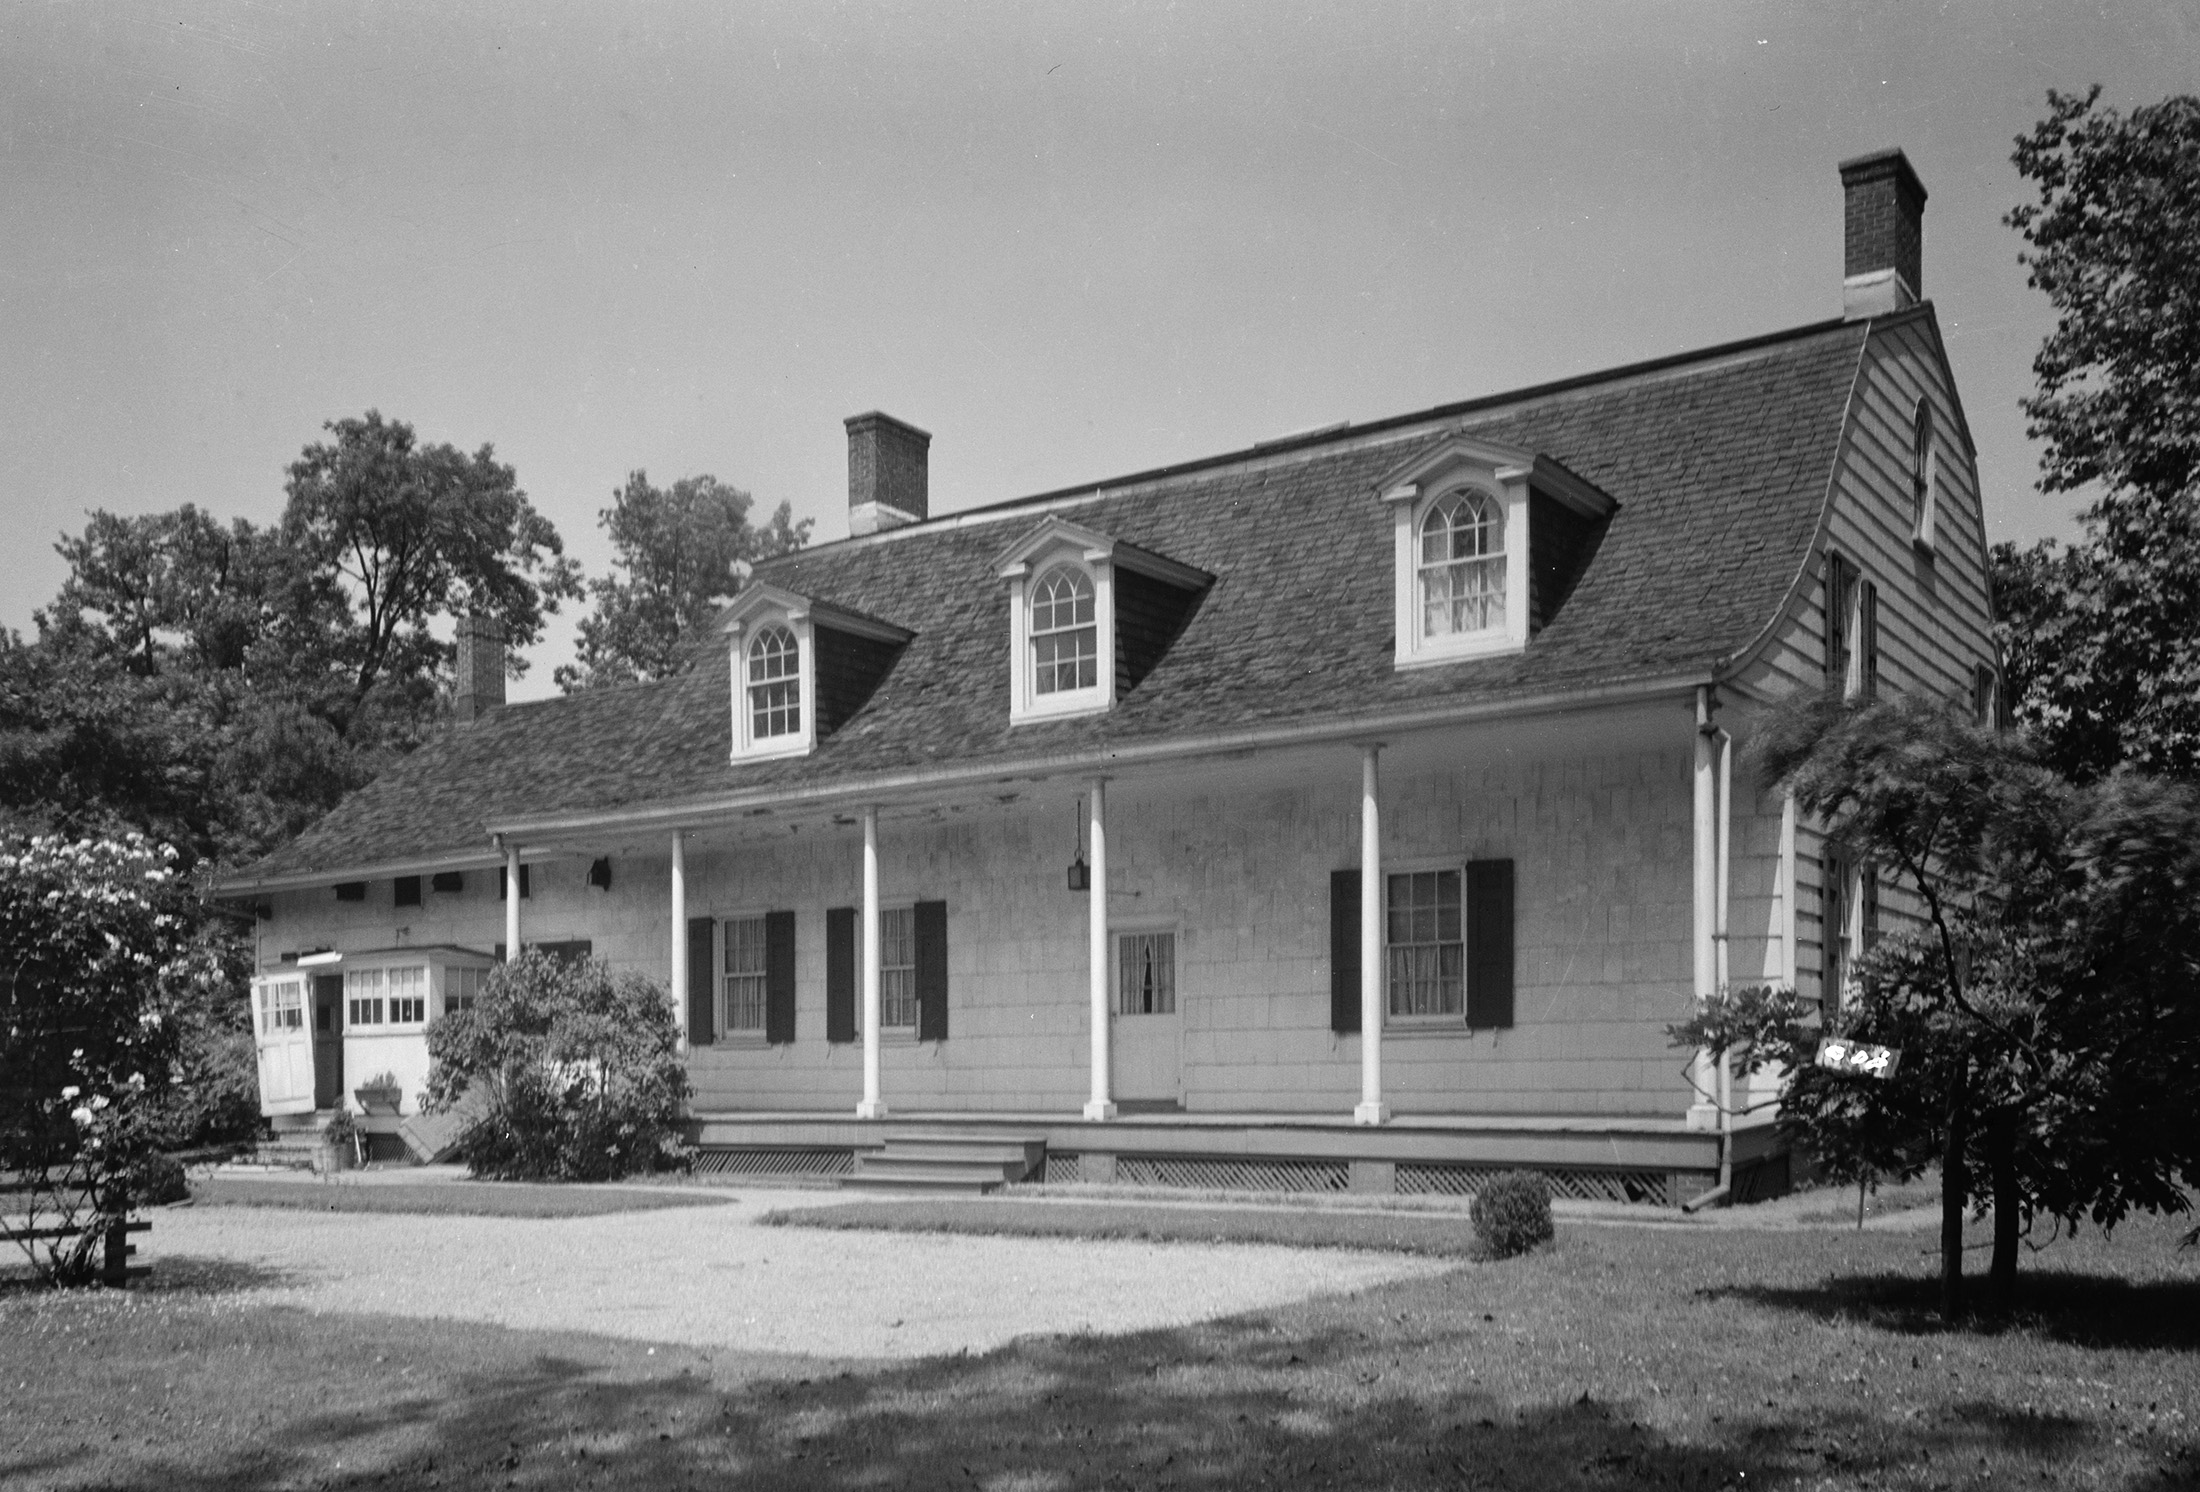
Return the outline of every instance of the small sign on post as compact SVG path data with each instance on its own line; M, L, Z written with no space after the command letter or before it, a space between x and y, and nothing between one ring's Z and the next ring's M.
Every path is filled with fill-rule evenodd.
M1882 1079L1892 1078L1897 1068L1901 1053L1897 1048L1840 1039L1829 1038L1821 1040L1816 1057L1817 1066L1838 1072Z

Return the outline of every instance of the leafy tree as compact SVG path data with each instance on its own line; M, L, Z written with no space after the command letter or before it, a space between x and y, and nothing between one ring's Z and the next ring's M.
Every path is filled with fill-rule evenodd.
M554 678L565 691L667 677L681 668L688 639L742 583L749 564L801 548L808 541L811 521L793 522L789 505L783 501L763 527L750 526L751 496L706 474L679 479L668 489L651 485L644 470L635 470L599 517L614 545L617 575L589 582L595 612L580 623L576 665L560 666Z
M347 737L376 702L387 705L380 727L403 747L413 744L433 703L435 679L453 651L429 635L433 619L478 608L500 615L515 650L538 640L545 615L581 592L577 564L565 558L557 531L527 500L511 467L498 463L487 444L469 456L447 444L418 446L412 427L371 410L362 418L328 422L335 440L310 445L290 468L282 537L309 568L334 578L347 599L345 626L332 641L346 676L340 696L322 703L323 711Z
M679 1103L688 1093L672 1006L662 987L633 971L615 973L602 961L565 959L531 948L491 972L472 1008L439 1018L429 1026L429 1106L443 1112L465 1102L479 1114L465 1145L472 1172L504 1179L545 1178L599 1180L686 1163L679 1132Z
M196 919L172 869L174 852L138 837L74 840L0 835L0 1167L16 1180L15 1210L38 1225L79 1229L71 1236L22 1243L35 1266L52 1278L76 1282L94 1273L94 1251L104 1224L129 1211L128 1176L160 1140L159 1106L169 1095L184 1013L223 977L219 954L193 935Z
M1831 1012L1813 1012L1788 989L1727 991L1675 1034L1677 1042L1745 1053L1748 1065L1789 1070L1781 1123L1837 1175L1916 1175L1937 1160L1942 1170L1944 1311L1960 1312L1964 1211L1974 1203L1994 1210L1993 1299L2003 1309L2011 1300L2021 1236L2034 1213L2110 1227L2134 1209L2178 1213L2189 1205L2184 1189L2200 1181L2200 987L2200 790L2125 773L2077 787L2042 767L2019 742L1971 727L1931 700L1902 700L1851 712L1815 698L1777 712L1757 747L1767 768L1837 840L1914 900L1915 924L1888 937L1859 960L1856 985ZM1828 1034L1896 1047L1903 1053L1892 1079L1865 1079L1816 1067L1816 1046Z
M2188 778L2200 777L2200 98L2179 95L2125 114L2098 104L2098 87L2081 97L2050 91L2048 117L2018 140L2013 162L2039 194L2005 219L2024 236L2031 283L2049 296L2059 319L2034 360L2037 390L2024 404L2032 437L2043 441L2042 490L2090 493L2086 540L2074 548L1995 549L1995 579L2010 692L2018 718L2037 731L2049 762L2078 779L2102 776L2121 763Z

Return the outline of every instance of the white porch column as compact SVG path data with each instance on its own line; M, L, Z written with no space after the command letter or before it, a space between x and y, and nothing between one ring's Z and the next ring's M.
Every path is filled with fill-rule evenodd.
M1103 779L1095 778L1090 786L1089 830L1090 844L1089 936L1090 1096L1082 1115L1092 1122L1115 1118L1118 1108L1112 1100L1110 1037L1108 880Z
M688 955L686 935L687 909L684 835L676 830L671 834L670 863L670 996L675 1018L678 1050L685 1052L689 1047L689 1032L683 1014L689 983Z
M1361 1099L1354 1111L1355 1124L1376 1125L1387 1123L1391 1112L1381 1095L1381 1048L1384 1013L1383 991L1386 960L1383 933L1383 883L1377 761L1380 745L1362 747L1361 818L1360 970L1361 982Z
M863 1055L863 1096L855 1115L860 1119L884 1119L888 1111L881 1098L880 1018L881 1014L880 965L880 921L876 807L864 809L861 929L862 957L861 980Z
M508 845L506 853L505 882L505 945L507 962L516 959L520 948L521 861L516 845Z
M1698 1004L1708 1000L1717 989L1717 902L1719 867L1717 754L1710 688L1701 686L1697 691L1693 765L1692 922L1692 988ZM1691 1061L1689 1072L1692 1100L1687 1119L1690 1129L1711 1130L1718 1127L1718 1105L1713 1101L1718 1079L1708 1053L1700 1050Z

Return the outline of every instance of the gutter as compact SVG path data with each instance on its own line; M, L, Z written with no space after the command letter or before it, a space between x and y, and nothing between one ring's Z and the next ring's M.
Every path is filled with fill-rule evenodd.
M494 870L505 862L493 848L479 851L447 851L418 858L372 862L358 866L285 872L262 876L231 875L214 877L208 894L215 897L238 897L258 893L319 888L342 881L385 879L444 871Z

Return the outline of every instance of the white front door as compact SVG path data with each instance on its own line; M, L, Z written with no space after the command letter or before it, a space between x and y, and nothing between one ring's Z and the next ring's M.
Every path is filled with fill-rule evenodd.
M1174 931L1120 933L1116 939L1116 995L1112 1028L1112 1061L1115 1096L1120 1104L1182 1104L1181 1051L1182 1019L1176 993Z
M305 1018L305 976L278 976L255 981L254 1004L259 1081L262 1113L269 1116L313 1112L315 1105L313 1039Z

